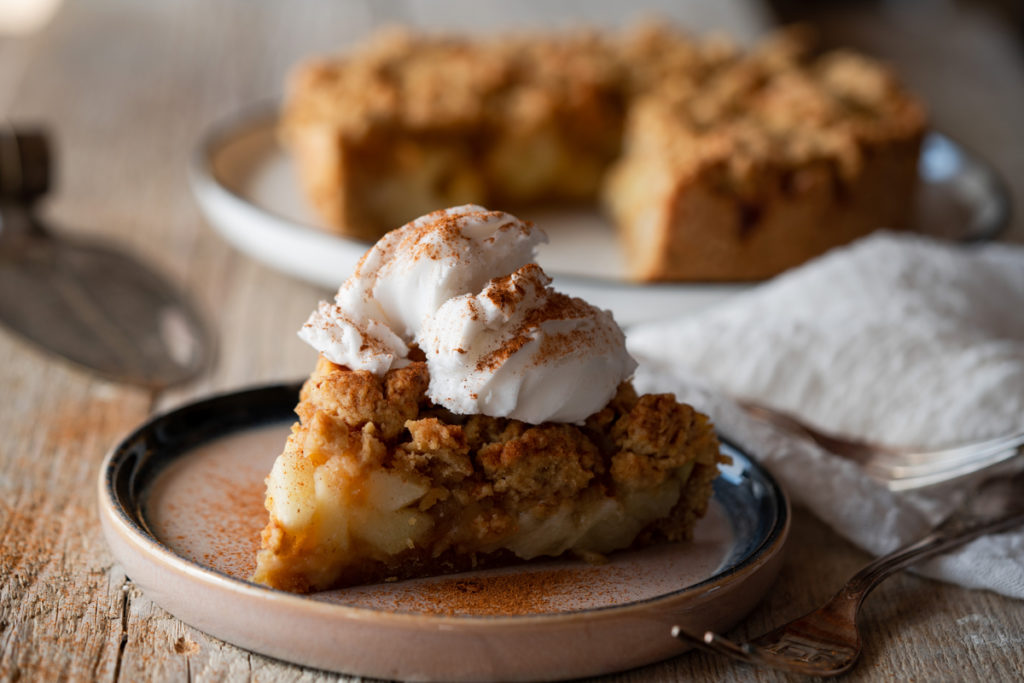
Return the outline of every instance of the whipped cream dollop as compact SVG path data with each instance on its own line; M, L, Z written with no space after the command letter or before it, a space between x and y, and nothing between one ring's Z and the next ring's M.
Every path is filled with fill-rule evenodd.
M412 344L424 353L430 376L429 400L456 413L507 417L537 424L547 421L579 422L604 407L637 366L625 348L624 335L609 313L551 289L550 279L534 261L536 246L547 239L541 231L511 215L470 204L431 213L385 235L360 261L351 277L340 288L333 303L321 302L298 335L334 363L381 376L391 369L407 365Z

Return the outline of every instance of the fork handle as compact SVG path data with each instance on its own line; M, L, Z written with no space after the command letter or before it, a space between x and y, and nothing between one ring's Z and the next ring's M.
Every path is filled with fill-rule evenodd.
M880 582L894 573L921 560L937 555L957 547L986 534L1008 530L1024 522L1024 510L1017 509L995 517L961 516L953 515L920 540L877 559L866 566L853 576L839 594L859 605Z

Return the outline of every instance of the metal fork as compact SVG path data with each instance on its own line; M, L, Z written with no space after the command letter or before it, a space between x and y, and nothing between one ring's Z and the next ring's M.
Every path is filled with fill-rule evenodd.
M906 490L936 484L969 474L1006 460L1019 453L1024 445L1024 430L999 437L951 448L927 451L897 448L836 436L810 426L788 413L760 404L740 400L739 404L748 414L771 423L789 432L805 435L829 451L858 463L871 476L893 490Z
M940 554L986 534L1007 530L1024 522L1024 469L1016 474L992 477L977 487L962 506L919 541L877 559L862 569L823 607L751 641L739 643L711 631L699 636L685 632L678 626L672 627L672 635L697 647L745 662L808 675L825 676L837 675L851 669L863 648L857 628L857 614L867 595L883 580L895 572L920 560Z

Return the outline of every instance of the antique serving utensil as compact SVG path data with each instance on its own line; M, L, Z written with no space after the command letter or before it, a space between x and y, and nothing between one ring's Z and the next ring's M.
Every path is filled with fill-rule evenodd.
M31 342L110 379L152 388L161 388L188 380L207 367L212 358L213 340L207 327L184 295L140 260L101 242L56 235L45 226L33 210L37 202L50 188L51 167L48 141L41 132L7 130L0 130L0 320L7 328Z

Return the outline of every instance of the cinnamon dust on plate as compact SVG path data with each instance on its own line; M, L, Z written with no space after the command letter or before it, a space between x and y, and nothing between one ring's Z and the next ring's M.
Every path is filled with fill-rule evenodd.
M392 587L394 604L397 609L408 612L447 616L520 616L566 611L576 605L615 602L616 587L623 579L621 569L606 567L574 567L531 570L524 567L515 572L471 577L453 577L405 586L397 585Z
M160 523L159 529L170 535L163 540L180 554L198 563L240 579L248 579L255 569L255 558L260 546L260 532L266 522L267 513L264 507L264 486L262 482L235 478L224 472L219 472L201 462L195 473L203 478L206 486L202 495L197 495L187 501L181 500L166 501L161 505L162 519L175 519L175 524Z

